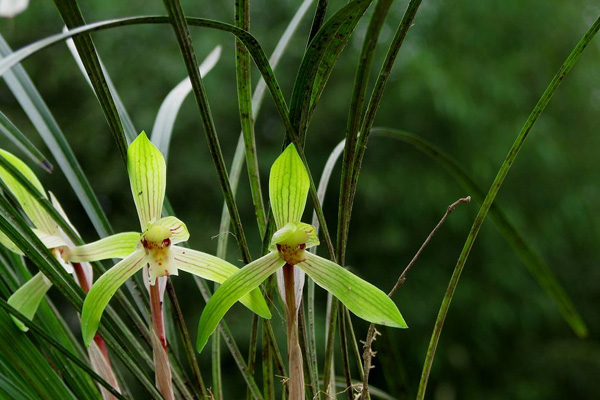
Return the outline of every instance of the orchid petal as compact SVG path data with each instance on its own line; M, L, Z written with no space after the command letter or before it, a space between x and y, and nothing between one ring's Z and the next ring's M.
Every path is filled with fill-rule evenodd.
M225 282L230 276L239 270L237 267L217 257L191 249L184 248L177 246L173 246L172 249L177 268L205 279L219 283ZM240 298L240 302L255 313L264 318L270 318L270 312L267 304L258 288Z
M68 246L62 237L50 234L43 231L39 229L32 229L32 230L40 240L44 244L46 248L52 249L53 248L64 247Z
M127 166L131 188L142 231L146 230L148 223L154 223L160 218L165 194L166 180L166 166L163 155L160 152L148 139L144 131L131 143L128 149L127 158Z
M160 219L156 224L157 225L168 228L171 232L170 240L172 244L176 244L187 241L190 236L186 226L182 221L175 217L171 216Z
M2 245L11 251L15 253L20 255L24 255L23 251L11 241L8 237L4 232L0 231L0 244Z
M30 320L32 320L39 306L46 293L52 285L42 273L38 273L9 297L7 302ZM28 328L19 320L13 317L13 320L18 327L23 331L28 331Z
M29 0L10 0L6 1L0 1L0 17L12 18L23 11L27 8L29 4Z
M294 276L294 283L295 305L296 311L298 311L303 292L304 285L305 281L305 272L298 268L293 268ZM284 274L282 269L276 271L278 290L284 304L287 304L285 293L285 285Z
M61 216L73 231L79 235L79 233L75 227L71 222L65 212L62 206L52 191L48 191L49 196L52 204L55 209Z
M140 233L136 232L126 232L115 234L91 243L72 248L70 254L70 261L76 262L89 261L97 261L106 259L117 258L122 259L133 253L140 242Z
M217 290L207 304L201 316L198 327L197 346L197 351L200 353L205 346L209 338L231 306L243 296L259 286L265 279L286 263L277 252L272 252L250 263L229 277Z
M6 170L0 167L0 179L2 179L17 199L20 205L35 227L47 233L52 234L57 233L57 225L50 216L29 192ZM47 198L44 188L32 170L21 160L7 151L0 150L0 156L4 157L9 162L40 192L40 196Z
M143 250L138 250L114 266L105 273L94 283L85 299L81 315L81 326L84 343L87 347L91 343L97 330L103 312L111 298L122 284L145 265L146 256Z
M383 292L373 285L365 281L333 262L306 251L306 260L296 265L309 275L315 282L341 301L347 308L359 317L372 323L400 328L407 328L405 321L393 301Z
M281 229L289 222L295 223L300 222L306 203L309 186L309 178L303 163L298 154L296 149L293 144L290 144L281 155L277 158L272 167L270 172L269 189L269 195L274 217L277 225L277 229Z

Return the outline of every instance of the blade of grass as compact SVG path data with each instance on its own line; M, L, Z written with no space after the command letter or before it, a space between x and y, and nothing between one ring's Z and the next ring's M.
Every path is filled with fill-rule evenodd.
M293 129L287 133L296 132L298 144L302 144L307 126L311 115L329 76L332 68L358 22L370 4L373 0L356 0L345 5L324 23L310 43L305 53L294 84L290 107L290 118Z
M598 17L569 55L542 95L529 116L514 142L498 172L498 173L485 197L467 238L451 278L445 295L442 301L428 348L420 381L417 399L421 400L424 398L427 384L438 342L449 307L463 269L480 229L503 182L530 132L561 83L579 59L582 53L600 28L600 17Z
M81 57L82 61L100 104L119 151L124 162L126 162L127 156L127 141L119 114L116 107L101 65L93 42L89 34L84 34L78 36L73 39L77 48L78 53ZM70 29L85 25L85 21L76 0L55 0L54 2L66 26Z
M49 400L56 399L69 399L76 400L75 396L63 382L41 353L31 341L28 336L18 329L9 316L3 309L0 313L0 358L4 360L9 365L11 370L16 370L15 372L27 382L27 387L35 392L36 398ZM0 300L0 304L5 304L4 300Z
M29 158L45 171L51 173L54 167L36 146L9 120L4 113L0 112L0 132L14 144Z
M47 342L54 348L63 354L72 362L84 371L93 379L105 388L118 399L125 399L125 397L116 390L84 362L80 360L77 356L61 344L34 322L30 320L8 304L5 300L0 299L0 307L22 322L27 324L27 325L34 334L40 337Z
M307 46L308 46L319 30L322 26L325 20L325 17L329 0L319 0L317 5L313 19L310 32L308 37Z

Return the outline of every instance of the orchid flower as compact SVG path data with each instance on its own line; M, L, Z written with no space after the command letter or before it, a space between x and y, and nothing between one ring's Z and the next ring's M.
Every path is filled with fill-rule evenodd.
M53 254L68 273L72 274L81 286L86 284L84 280L91 283L92 275L91 265L85 263L78 265L79 271L76 271L66 258L70 248L73 244L52 218L26 189L4 168L0 168L0 177L19 203L34 227L33 231L43 243ZM34 316L41 301L52 285L50 281L40 272L20 288L9 298L8 303L30 319ZM41 195L47 198L44 188L32 170L20 159L7 151L0 150L0 155L16 168L31 183L36 187ZM22 251L4 234L0 231L0 243L15 253L23 255ZM54 195L50 192L50 199L57 211L70 223L67 218ZM27 331L27 327L18 320L13 319L20 329Z
M163 155L150 141L143 131L129 146L127 154L127 166L131 188L142 232L137 235L135 247L118 263L100 277L92 287L85 300L82 312L82 334L85 345L89 344L98 328L101 316L109 301L119 287L136 272L144 267L146 283L151 287L156 285L158 278L177 275L179 270L185 271L205 279L220 283L239 270L235 266L214 256L177 245L188 240L189 234L185 224L177 218L170 216L161 218L166 185L166 167ZM244 305L262 317L270 319L270 311L259 289L247 292L238 298ZM92 243L72 251L72 255L92 254L103 251L103 246Z
M225 281L214 294L203 311L199 323L197 343L197 351L202 351L208 339L228 310L238 299L257 287L269 276L285 266L284 271L292 266L300 269L310 276L315 282L341 301L348 309L359 317L372 323L406 329L406 323L393 301L380 290L333 262L311 253L305 250L319 244L315 227L300 221L305 207L309 186L309 177L294 145L290 144L274 163L270 171L269 192L271 206L277 229L272 238L268 254L248 264Z
M88 292L93 280L93 273L91 265L86 262L70 259L70 255L75 246L72 241L38 202L6 169L0 167L0 178L15 197L23 210L35 228L32 229L45 246L49 249L66 271L72 275L84 292ZM43 273L39 272L10 296L8 300L9 304L31 320L34 316L42 300L52 284ZM89 357L93 368L117 390L121 390L114 374L104 342L100 336L95 336L93 345L89 349ZM47 199L46 191L32 170L20 159L8 152L0 149L0 155L21 173L38 191L40 195ZM55 196L49 191L50 201L56 210L76 233L76 229L72 224ZM4 233L0 232L0 243L15 253L22 255L24 254ZM103 254L111 257L118 257L123 250L113 245L113 251L109 250ZM28 331L27 326L17 319L13 318L14 323L23 331ZM106 389L100 388L103 399L110 399L114 398ZM108 242L116 240L123 242L127 234L109 240ZM88 261L98 260L89 256Z

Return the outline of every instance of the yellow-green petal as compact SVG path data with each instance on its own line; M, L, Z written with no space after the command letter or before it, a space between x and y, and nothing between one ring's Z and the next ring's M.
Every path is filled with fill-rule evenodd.
M40 240L45 246L45 247L50 249L68 246L64 239L59 236L47 233L39 229L32 229L32 230Z
M293 144L290 144L280 156L275 161L270 171L269 190L270 201L277 227L277 229L280 229L290 222L296 223L300 222L306 203L309 187L309 178L305 168Z
M160 152L150 141L143 131L131 144L128 149L127 158L127 166L131 188L139 219L142 232L146 230L148 223L154 223L160 219L165 194L166 180L166 166L163 155Z
M0 177L5 183L17 199L20 205L35 227L49 234L56 234L57 230L57 225L50 216L19 182L6 170L0 167ZM31 169L22 161L17 157L6 151L0 149L0 156L4 157L9 162L31 183L37 188L43 198L47 198L45 191L41 183Z
M233 274L239 270L237 267L217 257L198 251L177 246L173 246L171 250L173 253L177 268L205 279L219 283L222 283ZM266 302L263 297L259 288L257 288L242 297L238 300L252 311L260 316L264 318L271 318L270 311Z
M7 302L30 320L32 320L40 304L46 293L52 285L50 281L41 273L38 273L22 286L14 293L10 297ZM13 317L12 318L16 325L24 332L28 330L25 324Z
M75 247L71 249L69 260L74 262L93 261L115 258L122 259L133 253L140 242L140 233L136 232L126 232L115 234L91 243Z
M218 288L209 301L203 311L199 322L197 342L197 351L201 352L210 337L228 310L243 296L256 288L268 277L284 265L286 263L277 252L272 252L250 263L232 275Z
M101 317L110 300L121 285L135 273L144 266L146 257L143 250L138 250L114 266L101 276L93 285L86 297L84 303L81 316L81 321L82 335L85 345L89 346L98 328Z
M309 275L315 282L341 301L348 309L362 319L376 324L400 328L407 328L405 321L393 301L383 292L373 285L361 279L337 264L306 251L306 260L296 265Z
M175 217L171 216L161 219L155 224L169 229L171 234L170 239L172 244L176 244L187 241L190 236L186 226L182 221Z

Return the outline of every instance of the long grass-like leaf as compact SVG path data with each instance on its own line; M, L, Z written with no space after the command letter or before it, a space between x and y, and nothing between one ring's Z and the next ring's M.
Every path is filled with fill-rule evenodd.
M127 156L127 141L121 120L114 101L95 47L89 34L84 34L78 36L73 39L88 75L112 133L118 149L124 162L126 162ZM54 0L55 3L64 22L69 29L76 27L85 25L85 21L76 0Z
M126 399L122 395L85 363L82 361L68 349L61 344L53 337L36 324L20 313L3 300L0 299L0 307L1 307L23 323L26 323L33 333L49 343L52 347L59 351L91 377L97 382L109 391L113 395L119 399Z
M43 155L41 151L37 149L25 135L0 111L0 132L12 142L29 158L48 173L52 172L53 168L52 164L48 161L47 157Z
M26 381L29 388L36 394L36 398L49 400L56 399L75 400L76 398L73 393L69 390L33 343L30 341L29 337L21 332L12 321L6 311L2 310L0 313L0 357ZM7 304L2 299L1 304Z
M297 133L299 142L303 143L305 133L312 111L322 92L332 68L354 29L372 0L356 0L347 4L326 21L310 43L303 58L294 86L290 107L290 118L294 129Z
M171 90L162 103L157 114L152 130L151 139L153 143L161 152L166 160L168 159L169 147L172 135L174 124L178 113L183 102L192 89L191 83L188 77ZM214 67L220 58L221 54L221 47L219 44L203 61L199 66L200 75L204 78Z
M438 342L449 307L463 269L482 225L492 205L501 186L525 141L532 130L539 117L546 107L559 86L579 59L583 51L600 29L600 17L598 17L569 55L559 70L548 85L517 136L485 197L469 233L454 270L437 316L432 335L428 348L423 368L417 396L419 400L424 399L427 384Z

